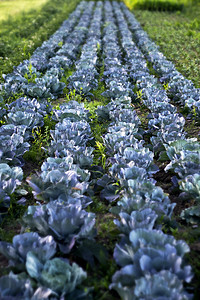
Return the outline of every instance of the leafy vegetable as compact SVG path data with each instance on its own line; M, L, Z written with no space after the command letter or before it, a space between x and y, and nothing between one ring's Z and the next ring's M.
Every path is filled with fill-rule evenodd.
M28 232L23 234L17 235L14 236L12 244L5 242L0 242L0 252L4 255L9 259L10 265L14 266L20 270L24 270L27 258L27 254L31 252L32 253L37 256L38 259L43 263L47 261L51 258L53 257L56 252L56 244L52 237L53 236L47 236L43 238L42 238L35 232Z
M76 290L77 286L79 286L82 282L87 276L86 272L74 262L71 266L68 261L61 258L55 258L44 263L43 265L33 253L29 252L27 256L27 260L26 265L27 271L31 277L35 279L40 287L45 287L51 290L56 293L56 298L59 296L63 297L65 295L71 298L73 294L72 293L76 291L77 295L80 294Z
M121 232L127 235L133 230L141 228L147 229L149 230L153 228L156 220L157 216L154 211L149 208L138 211L132 211L132 213L130 215L124 212L119 213L119 215L121 219L121 221L117 220L114 220L114 222L118 227L120 231Z
M52 235L59 246L60 250L64 253L69 253L75 244L76 241L81 242L82 239L92 239L95 233L94 229L95 219L95 215L92 213L88 213L84 210L82 208L81 204L71 204L59 202L54 201L46 205L38 206L29 206L27 212L23 217L23 223L29 226L32 230L37 231L44 236L48 235Z
M0 278L0 296L3 297L1 298L6 300L13 299L31 299L32 293L33 295L33 290L31 285L30 280L26 279L22 279L17 275L16 275L11 272L10 271L9 275L4 276Z

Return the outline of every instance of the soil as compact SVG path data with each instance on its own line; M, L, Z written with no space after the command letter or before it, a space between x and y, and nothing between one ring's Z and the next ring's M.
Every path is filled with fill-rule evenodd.
M38 162L30 161L26 161L23 167L22 167L24 174L24 178L26 178L32 174L34 174L40 171L40 166Z

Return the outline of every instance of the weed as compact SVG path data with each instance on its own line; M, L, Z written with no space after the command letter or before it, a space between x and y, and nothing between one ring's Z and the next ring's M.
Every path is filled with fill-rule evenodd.
M60 81L65 83L65 87L63 91L64 94L66 94L66 100L71 101L67 99L69 98L67 97L69 97L71 93L74 94L75 94L75 90L69 90L68 87L69 81L68 83L68 78L73 74L74 70L74 68L70 68L72 69L68 69L64 71L64 74L61 79L62 80Z
M109 291L109 286L112 280L113 275L117 269L117 265L113 262L113 258L112 257L106 260L106 264L102 264L99 266L91 270L89 268L87 271L88 275L88 279L87 283L92 286L94 287L94 300L105 300L109 299L110 300L114 300L119 299L119 297L115 292L111 291Z
M5 100L7 101L2 102L5 104L3 105L9 104L18 99L22 97L24 97L24 93L23 92L19 92L19 93L14 94L7 99ZM7 108L7 106L4 107Z
M137 90L139 91L136 91L137 98L136 99L142 102L143 102L142 95L143 97L142 92L142 90Z
M96 141L96 147L95 152L99 154L100 157L101 155L101 163L104 169L105 169L106 164L106 160L105 147L102 142L101 144L99 141Z
M163 86L166 92L169 91L169 84L168 83L164 83Z
M48 130L54 130L55 128L55 126L56 122L52 120L51 116L52 116L53 113L51 113L49 117L49 115L46 115L44 118L44 127L48 127Z
M195 118L197 118L198 114L197 113L195 105L192 110L192 112Z
M63 41L60 41L58 44L59 47L62 47L63 45Z
M66 94L66 98L65 98L67 102L72 101L70 100L74 100L78 102L79 103L81 103L83 101L83 97L84 97L83 93L81 92L78 94L75 89L74 90L70 90L69 93Z
M101 46L99 42L97 42L97 48L98 54L100 54Z
M23 47L22 51L22 55L25 57L29 57L30 59L30 55L31 55L29 51L28 53L27 47L28 49L27 45L28 46L26 43Z
M29 160L33 161L40 162L42 163L43 159L47 157L46 148L48 148L48 147L50 143L50 129L52 126L52 124L50 128L47 124L42 128L38 127L33 129L32 131L32 135L34 139L34 140L32 143L30 150L23 155L25 156L23 156L25 160ZM49 122L49 119L48 121L45 122Z
M90 126L95 140L95 144L91 146L93 146L95 147L93 163L95 165L102 165L102 166L105 170L106 164L106 160L105 147L103 144L103 136L107 130L108 124L108 122L100 123L96 114L96 108L102 103L94 100L93 102L88 102L84 101L85 107L87 109L89 109L90 115Z
M7 242L12 242L12 240L14 236L15 234L16 236L16 232L15 228L11 229L10 227L8 231L8 228L4 228L6 229L0 227L0 239ZM12 221L13 223L13 220ZM16 224L16 221L15 222Z
M33 73L33 67L31 63L28 65L28 67L29 73L26 73L24 76L25 79L27 79L28 83L35 83L35 80L37 77L36 73Z

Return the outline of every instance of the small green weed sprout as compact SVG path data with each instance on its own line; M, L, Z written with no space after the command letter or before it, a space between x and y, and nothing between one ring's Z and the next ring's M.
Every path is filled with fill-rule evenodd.
M142 91L143 90L138 90L140 91L136 91L137 98L135 99L142 101L143 101L142 96L143 96Z
M32 131L32 135L34 139L33 143L34 147L35 148L39 151L40 155L43 149L43 146L48 146L49 144L49 126L45 126L44 128L44 132L41 131L43 130L39 127L33 129Z
M30 150L24 154L24 159L38 162L39 164L42 163L42 162L47 155L46 152L46 148L49 146L50 142L50 126L47 125L42 128L38 127L33 129L32 131L32 135L34 139L34 140L32 143Z
M99 53L101 49L101 46L99 42L97 42L97 52Z
M28 80L28 83L35 83L35 78L36 80L37 76L34 72L33 74L33 67L31 63L28 65L28 67L29 73L26 73L24 76L24 78Z
M69 93L66 94L66 100L69 101L74 100L78 102L79 103L81 103L83 99L83 95L84 96L81 90L79 94L77 94L75 88L74 90L70 90Z
M105 146L103 145L104 144L98 141L96 141L96 148L95 152L100 154L101 158L101 162L104 169L105 169L106 161Z
M59 47L62 47L63 45L63 41L60 41L58 44Z
M168 83L164 83L163 86L166 91L170 90L169 89L169 84Z
M192 112L195 118L197 118L197 113L196 108L197 107L193 106Z

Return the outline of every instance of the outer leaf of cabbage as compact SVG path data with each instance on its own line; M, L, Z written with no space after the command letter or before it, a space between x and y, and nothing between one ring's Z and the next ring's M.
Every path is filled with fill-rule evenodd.
M184 180L180 181L179 182L180 189L188 193L190 193L188 194L196 200L194 201L200 201L200 175L198 174L194 174L192 175L188 175Z
M155 212L151 209L149 208L138 211L133 211L130 215L124 212L119 213L120 219L121 217L121 222L118 220L114 220L114 222L118 227L120 231L121 232L127 235L134 229L143 228L149 230L153 229L157 216Z
M69 295L75 290L77 286L81 284L82 282L87 276L86 272L74 262L71 266L68 261L60 258L55 258L46 262L43 266L33 253L28 253L27 258L26 267L29 275L37 281L39 286L43 286L50 289L60 296Z
M31 286L30 280L26 279L20 279L19 276L16 275L11 272L9 275L4 276L0 278L0 295L2 298L3 299L31 299L32 293L33 295L33 290Z
M185 300L192 299L193 297L185 292L181 281L178 278L178 277L169 271L164 270L160 272L151 276L150 275L146 275L146 276L141 278L141 279L136 280L135 285L134 293L135 297L135 299L139 299L146 300L144 299L153 300L160 300L158 299L166 300L170 299L171 300Z
M43 263L53 257L56 252L56 244L52 236L47 236L43 238L42 238L35 232L28 232L23 234L17 235L15 235L13 239L13 244L8 243L4 242L0 242L0 252L4 255L9 259L10 264L15 266L15 268L18 268L23 270L25 266L27 255L30 252L34 253L38 258Z
M193 206L183 210L181 213L181 217L184 221L185 219L187 223L194 224L199 224L200 222L200 207L198 204L197 206Z

